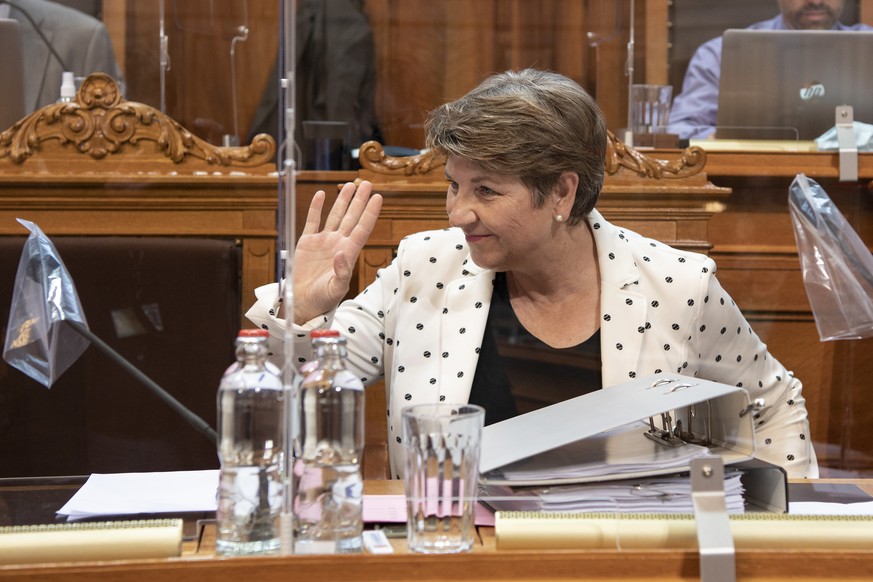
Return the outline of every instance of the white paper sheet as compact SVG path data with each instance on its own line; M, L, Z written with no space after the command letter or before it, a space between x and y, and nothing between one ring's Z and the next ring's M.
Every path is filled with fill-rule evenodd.
M867 502L847 503L813 502L789 502L789 512L792 514L815 515L842 515L865 516L873 516L873 501Z
M215 511L217 507L218 470L105 474L93 474L73 497L57 512L71 521L96 517L170 513L205 512ZM404 495L365 495L363 501L364 520L368 522L391 523L401 523L406 521L406 501ZM493 515L484 507L476 505L476 524L481 525L493 525Z
M101 516L215 511L217 507L218 470L104 474L92 474L83 486L58 512L70 521Z

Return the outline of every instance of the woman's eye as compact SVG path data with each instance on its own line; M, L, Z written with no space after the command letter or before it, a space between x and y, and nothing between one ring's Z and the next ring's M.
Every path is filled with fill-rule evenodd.
M495 196L496 192L490 188L486 186L480 186L479 188L479 192L483 195L489 196L494 194Z
M448 181L450 191L458 192L457 191L459 187L457 182L452 181Z

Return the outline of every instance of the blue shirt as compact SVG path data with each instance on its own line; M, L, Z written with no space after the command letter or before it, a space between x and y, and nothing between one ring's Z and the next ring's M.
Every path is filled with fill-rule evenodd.
M670 114L669 132L678 134L681 139L696 139L708 137L714 132L717 118L719 85L722 48L722 37L717 37L704 43L696 50L689 63L684 79L681 93L674 98ZM773 18L750 25L749 29L780 30L787 30L791 28L786 25L781 14ZM833 30L873 30L873 27L863 24L847 25L837 22Z

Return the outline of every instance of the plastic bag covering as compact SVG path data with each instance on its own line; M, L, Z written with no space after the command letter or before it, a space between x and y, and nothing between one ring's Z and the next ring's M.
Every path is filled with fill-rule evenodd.
M804 283L821 341L867 338L873 336L873 256L819 184L798 173L789 189L789 206L799 253Z
M873 125L868 124L855 121L853 124L853 134L855 138L855 144L858 151L863 152L873 151ZM832 127L815 140L816 148L820 151L838 151L840 148L838 140L837 127Z
M53 244L37 225L25 220L17 220L31 232L26 240L16 275L7 333L4 346L3 358L12 366L49 388L68 367L73 364L88 346L88 341L69 326L64 324L62 320L74 320L87 327L87 323L72 279Z

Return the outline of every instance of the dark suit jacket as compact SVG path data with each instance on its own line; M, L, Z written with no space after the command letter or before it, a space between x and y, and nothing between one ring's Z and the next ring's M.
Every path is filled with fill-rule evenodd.
M342 121L350 124L350 146L355 147L363 142L377 137L378 125L375 109L375 62L373 34L361 0L300 0L296 17L296 93L295 114L297 123L296 134L298 142L303 140L302 121ZM267 133L277 137L279 92L278 88L279 66L277 61L267 83L247 141L258 133Z

